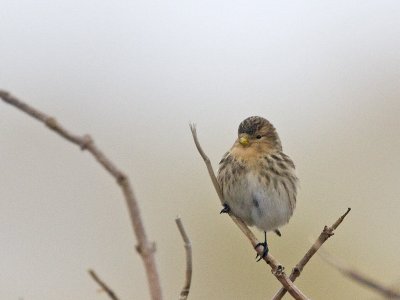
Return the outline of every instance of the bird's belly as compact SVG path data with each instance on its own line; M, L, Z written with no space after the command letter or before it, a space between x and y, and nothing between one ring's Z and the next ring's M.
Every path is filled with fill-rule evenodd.
M225 202L229 205L234 215L239 217L250 226L254 225L258 228L264 231L274 230L288 222L292 212L289 199L284 192L264 183L256 175L249 173L245 176L243 176L242 180L238 181L227 190L224 191Z

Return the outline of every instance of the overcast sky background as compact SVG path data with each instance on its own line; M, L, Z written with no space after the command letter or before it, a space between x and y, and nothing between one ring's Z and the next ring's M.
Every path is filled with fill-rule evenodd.
M194 257L194 273L190 299L269 299L280 286L264 263L255 263L253 249L227 216L219 216L220 205L204 165L193 144L188 125L189 121L197 123L200 141L216 168L221 157L234 141L238 124L249 115L263 115L277 127L286 153L296 162L301 185L296 212L280 238L270 235L270 252L290 271L326 224L330 225L350 206L353 212L323 248L387 285L400 283L399 265L400 159L400 3L396 1L285 1L82 1L2 1L0 12L0 86L34 106L55 117L66 127L78 134L90 133L101 148L130 178L139 201L149 239L157 241L157 262L166 299L176 299L184 280L184 247L173 220L179 213L192 240ZM148 299L148 289L141 260L135 252L135 242L122 194L115 182L91 157L32 119L4 103L0 103L0 298L32 300L47 299L107 299L85 272L93 267L122 299ZM316 256L295 283L312 299L375 299L374 294L343 277Z

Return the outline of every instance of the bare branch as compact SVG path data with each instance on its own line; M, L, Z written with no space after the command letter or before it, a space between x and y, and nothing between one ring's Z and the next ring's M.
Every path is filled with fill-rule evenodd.
M195 144L197 149L204 161L206 165L208 172L213 184L216 191L221 202L222 203L224 203L223 195L216 177L213 170L210 160L203 150L199 142L197 135L196 125L192 123L193 124L189 124Z
M105 282L100 279L94 271L94 270L89 269L88 272L94 281L101 287L102 291L106 292L109 297L113 300L119 300L119 299L116 295L108 286Z
M293 269L291 273L289 279L293 282L299 277L304 267L309 261L315 253L319 250L323 243L331 237L334 233L337 228L342 222L349 212L350 212L351 208L348 208L346 212L330 227L325 226L317 240L315 242L300 261ZM275 295L272 299L277 300L282 299L286 292L286 288L281 288Z
M144 263L148 281L151 297L158 300L162 299L162 295L159 277L154 255L155 249L154 243L149 242L143 224L138 203L132 189L131 185L127 176L115 166L95 144L89 135L80 136L73 134L59 124L56 119L32 107L11 95L8 92L0 90L0 98L5 102L19 109L43 123L48 127L69 141L79 146L83 150L89 151L93 156L116 180L123 192L128 208L133 229L138 243L137 250L141 256Z
M186 300L190 291L192 272L193 268L192 267L192 248L190 240L185 230L182 222L179 216L175 220L176 223L183 240L186 253L186 277L184 286L181 291L180 295L179 300Z
M390 299L400 299L400 292L398 292L393 289L384 286L373 279L349 266L345 263L337 258L335 258L327 253L328 252L324 251L319 253L320 257L337 270L345 276L366 287L367 287L380 294L384 297Z
M268 253L268 254L264 259L265 262L270 265L273 274L281 283L288 292L296 299L308 299L293 283L285 273L282 266L272 255ZM224 203L223 195L212 167L210 160L205 153L200 145L198 138L195 124L190 124L190 127L195 144L197 149L204 161L208 170L211 179L215 189L220 199L221 203ZM254 248L259 242L255 236L243 221L229 213L229 215L234 222L250 241ZM262 256L262 247L258 247L256 250L258 254Z

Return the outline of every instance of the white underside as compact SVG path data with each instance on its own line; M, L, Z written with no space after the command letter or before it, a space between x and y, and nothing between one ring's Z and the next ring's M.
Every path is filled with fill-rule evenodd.
M252 173L248 173L242 180L224 191L225 202L228 204L234 215L238 216L250 226L254 225L258 228L264 231L270 231L279 228L287 223L293 212L289 197L281 184L277 184L277 191L271 185L267 186L259 181L258 176Z

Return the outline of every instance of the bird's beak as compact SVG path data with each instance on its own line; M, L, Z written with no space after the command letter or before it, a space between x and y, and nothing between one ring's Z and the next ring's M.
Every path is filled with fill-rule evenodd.
M247 146L249 143L248 137L246 136L241 136L239 139L239 143L244 146Z

